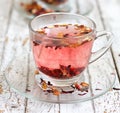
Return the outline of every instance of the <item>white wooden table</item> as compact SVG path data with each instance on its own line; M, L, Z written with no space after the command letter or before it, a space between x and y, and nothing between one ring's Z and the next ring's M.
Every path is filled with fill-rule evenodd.
M96 99L90 101L82 102L84 103L68 104L53 104L34 101L21 96L9 88L5 81L5 77L0 74L0 113L120 113L120 90L111 90L109 91L104 95ZM120 0L91 0L91 1L93 5L93 11L87 15L85 16L87 16L94 20L97 26L97 30L103 30L105 29L113 32L115 40L110 50L102 57L100 62L102 63L106 59L108 59L109 63L115 70L117 76L116 79L115 85L114 87L120 88ZM27 35L28 37L28 29L27 25L28 23L19 12L16 11L14 7L14 0L0 0L0 68L3 61L7 59L7 60L11 57L6 55L6 51L7 51L10 45L9 41L14 39L15 37L19 37L23 42L23 40ZM73 6L75 11L76 9L76 13L80 13L79 4L78 4L80 0L73 0ZM105 40L99 44L97 45L99 46L104 43ZM27 66L26 62L24 65Z

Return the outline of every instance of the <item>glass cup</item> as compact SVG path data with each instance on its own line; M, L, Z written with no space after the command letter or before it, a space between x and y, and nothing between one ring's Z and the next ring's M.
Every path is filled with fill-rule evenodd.
M49 13L54 11L50 9L49 8L44 6L45 5L41 3L40 0L15 0L15 6L16 10L20 12L24 17L26 17L30 19L34 18L34 17L39 15Z
M38 0L36 1L41 2L41 5L43 2L43 6L44 5L50 9L55 10L53 11L64 12L72 10L71 9L69 4L69 0L50 0L52 1L48 0Z
M44 80L56 86L68 86L78 81L84 75L82 74L89 64L95 61L99 58L108 50L112 43L112 33L105 31L101 31L97 32L96 30L96 26L95 24L91 19L81 15L66 13L48 13L50 14L46 14L35 17L30 23L29 25L30 35L31 45L35 62L40 74L39 73L37 78L36 76L37 81ZM97 52L92 53L92 50L93 44L97 38L99 38L105 35L110 38L109 39L105 46L99 50L95 51ZM78 30L80 27L80 31ZM86 31L84 30L82 29L86 29ZM78 33L81 32L81 34ZM86 26L88 27L83 27Z

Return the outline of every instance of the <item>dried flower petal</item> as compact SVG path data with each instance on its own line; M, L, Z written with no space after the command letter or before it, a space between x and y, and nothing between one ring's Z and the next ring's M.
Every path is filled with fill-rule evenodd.
M113 90L120 90L120 88L117 88L113 87Z

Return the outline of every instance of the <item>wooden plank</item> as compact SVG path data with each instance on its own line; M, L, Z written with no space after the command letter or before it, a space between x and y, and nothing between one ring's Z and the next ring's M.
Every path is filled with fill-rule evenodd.
M107 112L114 112L118 113L119 111L119 91L111 91L109 92L105 95L99 98L94 100L95 101L92 101L93 106L92 106L94 111L93 112L100 113L102 112L106 113ZM111 73L115 72L115 69L112 58L110 51L108 51L103 57L98 60L99 61L93 64L89 68L89 74L91 77L94 73L98 74L97 73L101 75L102 73L104 74L102 70L98 70L97 66L102 65L103 67L103 63L105 67L103 68L106 68L106 72L109 71L107 72ZM103 24L101 20L101 17L98 10L96 6L97 6L95 2L93 2L94 10L89 16L90 17L95 21L97 26L97 30L103 30L104 28ZM106 43L106 39L105 38L103 39L101 41L101 39L97 41L95 47L94 45L95 50L96 50L100 48ZM118 77L116 82L117 86L115 87L119 86L118 79ZM114 105L112 106L108 106L110 105L105 103L110 103ZM63 109L63 113L67 111L68 110L66 110L67 106L64 111ZM69 110L68 111L73 112L71 109ZM96 81L98 79L99 81L99 78L96 78ZM93 92L94 95L97 92ZM95 81L95 79L91 81L95 82L93 81ZM104 106L99 106L102 104ZM101 81L99 82L103 82L105 81ZM79 109L75 109L75 111L77 110ZM92 112L92 111L93 110L89 111L90 112ZM93 85L92 90L94 87ZM111 68L112 67L114 68ZM85 108L84 109L85 111Z
M93 102L91 101L85 101L87 102L78 103L64 104L60 104L60 113L68 113L66 112L71 113L94 113L94 109ZM81 10L80 6L84 5L86 4L82 4L86 2L82 1L84 0L80 1L76 0L76 6L78 10L77 9L76 13L81 14L86 14L87 13L86 10L82 11Z
M0 15L0 26L3 26L1 27L0 28L0 38L4 38L4 36L7 30L7 24L9 23L10 15L12 8L13 3L12 0L7 1L9 0L1 0L0 3L0 10L1 8ZM5 9L4 11L2 10Z
M62 106L61 109L62 107L61 112L64 113L68 112L72 113L77 111L85 113L84 112L94 113L93 112L99 113L97 112L96 111L97 107L96 106L95 101L89 101L87 102L78 104L79 106L84 105L81 107L74 107L74 110L72 106L75 106L75 104L69 105L60 105ZM93 2L93 4L94 10L90 13L89 17L93 19L95 22L97 26L97 30L103 30L103 26L102 23L101 18L97 9L95 2ZM89 74L91 76L96 74L94 73L98 74L96 73L101 74L99 73L98 72L97 66L102 65L102 63L104 63L107 58L112 60L111 54L109 54L109 52L105 55L98 61L100 61L99 63L97 62L91 65L94 65L89 67L93 68L95 65L96 69L95 68L87 74ZM105 38L98 40L94 46L95 49L92 50L94 51L102 47L103 47L103 46L106 42L106 38ZM107 67L109 67L109 63L108 65L107 62L105 68L108 69ZM99 81L99 78L98 78L91 80L94 82L98 79ZM114 70L112 69L108 70L112 73ZM88 109L89 107L89 111L86 110L86 105ZM101 111L104 110L100 108L100 105L99 107ZM111 63L110 65L114 67L113 63L112 65ZM97 92L91 92L94 94ZM81 12L79 11L78 11L79 13ZM102 81L100 82L105 82L103 81ZM94 89L94 87L91 88ZM90 68L89 69L90 71ZM102 73L102 70L101 71Z
M26 102L26 113L30 112L28 113L35 113L33 112L38 113L48 113L46 112L51 113L58 113L59 111L59 105L58 104L54 104L46 103L38 101L35 101L31 99L27 99ZM32 91L33 88L35 83L34 78L35 80L34 76L35 78L35 69L36 71L35 64L33 58L33 56L31 52L30 51L29 62L30 60L29 69L29 73L28 82L27 89L28 91Z
M101 97L96 99L93 101L95 108L95 112L98 113L104 112L105 113L119 113L120 109L119 104L120 106L120 101L119 94L120 96L120 91L116 90L117 91L110 90L110 91ZM111 22L110 20L115 18L115 16L111 15L111 11L110 13L109 11L110 15L107 14L107 10L108 12L110 8L107 1L102 0L102 1L99 0L99 2L94 2L97 4L94 6L97 6L96 11L100 16L99 18L100 18L99 22L101 22L102 28L106 29L110 26L110 22L108 25L109 20ZM116 81L114 87L115 87L119 88L120 86L119 81L117 75L119 73L116 73L116 69L114 65L115 64L117 63L111 58L113 57L111 53L110 52L106 52L108 53L102 57L99 61L92 65L99 65L99 64L104 66L105 69L106 67L106 73L107 71L106 76L108 72L111 73L115 73L116 75ZM105 73L101 73L102 71L103 70L98 70L98 68L95 69L89 68L90 74L92 74L94 69L97 74L97 69L99 72L98 71L98 75L99 73L103 74ZM111 4L111 9L113 6L113 1L109 1L109 4ZM104 21L104 19L108 23L103 23ZM101 4L99 7L99 3L101 3ZM115 7L118 5L116 4L114 7ZM111 67L113 69L108 69ZM102 12L99 10L102 9ZM115 53L112 50L113 54ZM104 16L107 18L103 18ZM110 29L108 29L108 30L112 31ZM112 49L114 45L115 44L113 44ZM117 48L119 47L116 47L113 49ZM111 19L108 18L111 17ZM94 95L94 90L93 93ZM106 65L105 63L106 61ZM112 26L111 27L112 29Z
M12 1L12 0L7 1L9 0L3 0L5 1L1 0L0 3L0 7L1 5L0 10L0 27L1 25L0 30L0 64L1 66L1 62L3 55L2 57L2 53L4 48L4 42L6 33L8 29L8 27L7 29L10 19L11 14L10 16L12 9L13 4ZM3 9L6 9L4 12Z
M4 112L9 113L13 112L14 113L19 112L21 113L25 111L26 112L34 113L35 112L42 112L47 113L45 112L55 113L59 113L57 112L63 113L70 112L68 113L84 112L92 113L94 112L99 113L104 112L118 113L119 103L119 93L115 91L112 91L108 93L102 97L99 98L94 101L90 102L91 101L87 102L78 104L65 105L67 104L59 105L61 106L54 104L49 104L38 102L36 102L32 100L24 100L24 96L23 98L15 93L14 94L11 90L10 93L8 88L6 91L7 92L4 97L0 100L2 102L1 107ZM6 52L5 52L4 56L8 55L11 56L9 52L7 50L11 50L13 49L9 49L10 45L14 40L14 38L15 36L20 37L24 38L28 32L26 27L26 23L25 23L23 18L21 21L21 17L17 15L17 14L15 11L12 17L12 22L10 26L10 30L8 32L8 36L10 37L10 41L12 41L7 43L9 44L6 44ZM97 22L97 25L99 30L103 29L101 18L97 9L97 7L92 13L90 16L92 18ZM102 64L105 60L106 58L110 60L110 66L114 67L113 64L111 56L112 55L108 52L105 56L101 58L100 63L98 63L98 64ZM95 47L98 48L102 46L105 43L106 39L101 40L103 41L99 41L98 46ZM28 56L26 55L25 61L26 59L25 66L26 67L27 67ZM4 98L7 98L8 102L6 105L4 102ZM18 26L15 26L16 22L17 24L19 19L20 21L18 22L20 22ZM30 70L32 70L30 73L30 75L34 73L30 66ZM92 68L90 68L89 71L90 74L92 74ZM114 106L105 105L109 103ZM18 40L17 44L21 43ZM10 96L9 100L7 97L9 95ZM118 109L116 110L115 111L115 106ZM8 57L3 58L6 59L8 62L7 58ZM26 75L27 71L25 71L24 75L25 73ZM26 105L26 109L24 105L24 103ZM15 30L18 32L13 32ZM94 102L94 106L92 105ZM96 6L96 4L93 5ZM107 64L106 68L108 66ZM96 70L97 72L97 67ZM111 72L113 71L112 69ZM27 70L26 68L25 69L26 70ZM28 85L29 87L29 84ZM113 101L110 101L111 100ZM93 109L94 108L96 109Z
M83 107L75 107L74 110L72 106L75 106L75 104L71 105L65 105L67 107L64 107L64 105L60 105L63 106L61 107L62 109L61 108L62 113L65 113L69 111L69 113L72 113L77 111L82 112L84 113L85 112L93 113L94 112L98 113L96 111L96 107L94 103L94 101L88 101L88 102L77 104ZM87 16L91 18L95 21L95 22L97 26L97 30L103 30L103 26L101 20L101 18L97 9L95 2L93 0L93 4L94 10ZM95 49L92 50L94 51L102 47L103 47L103 46L106 42L106 38L105 38L98 40L94 46ZM103 57L103 59L102 62L99 63L98 62L93 65L97 65L95 66L99 65L98 66L102 64L102 63L103 62L104 62L105 59ZM91 75L92 75L98 71L97 69L95 72L95 68L93 73L93 71L88 74ZM90 109L87 111L86 108L86 107ZM106 57L108 56L106 55L103 56ZM110 64L106 65L106 68L108 65ZM79 13L81 12L79 11L78 11ZM111 56L110 59L112 59ZM80 0L79 3L80 5Z
M110 80L111 82L113 78L114 77L116 73L115 74L115 70L113 63L112 61L111 63L111 59L109 53L108 55L107 53L108 57L102 56L104 57L95 63L100 64L105 68L107 68L107 71L103 70L101 70L102 68L99 66L92 64L90 65L94 65L89 67L89 71L90 75L92 76L91 80L93 82L92 86L93 94L94 95L100 92L100 91L102 92L105 88L109 86L110 85L106 83ZM120 97L119 99L120 91L116 90L115 91L111 89L109 89L107 93L104 95L94 100L93 102L95 110L96 113L106 112L109 113L118 113L119 111ZM115 88L119 88L120 86L118 80L118 78L116 78L116 81L114 86ZM105 81L103 78L107 78L105 77L110 75L112 77L110 78L110 76L108 80L105 79ZM95 74L93 74L99 76L100 77L93 76L92 75L94 71ZM96 84L96 82L94 82L94 79L98 79L96 81L100 84ZM105 85L102 84L104 83ZM97 89L99 90L96 90Z
M2 4L2 5L4 8L0 10L0 13L3 12L6 14L2 17L10 19L9 22L4 23L4 21L2 26L6 26L6 30L5 31L2 35L4 36L3 38L5 38L5 34L6 36L7 34L7 38L5 40L3 49L2 53L2 57L1 62L2 60L2 65L1 69L3 70L9 61L10 61L14 54L14 51L12 50L17 49L15 50L19 49L18 46L21 45L22 41L25 37L25 34L27 26L26 22L22 21L25 20L15 11L14 11L10 13L10 8L14 8L13 7L11 4L14 2L11 0L5 0ZM5 78L2 76L0 76L1 79L0 80L1 81L0 84L1 84L3 89L3 93L0 96L0 108L1 112L3 111L5 113L24 113L25 109L25 98L20 96L21 95L16 94L13 90L9 89L8 84L6 84ZM26 67L22 73L27 74L27 53L26 55L26 62L24 62L24 66ZM18 39L21 35L23 39L19 40ZM2 10L6 8L5 12ZM20 52L18 51L17 53L19 54ZM7 10L7 6L8 8L8 13ZM9 15L11 16L7 16L7 14ZM17 65L16 68L18 68ZM21 51L22 47L20 50Z
M0 30L0 65L1 67L1 63L3 59L3 56L4 46L5 48L4 44L5 39L6 41L6 36L5 36L8 30L8 26L10 22L10 19L12 10L13 4L12 0L1 0L0 3L0 27L1 25ZM11 112L11 108L14 107L14 102L15 104L14 99L17 100L20 98L15 98L16 96L16 94L13 94L10 90L7 84L6 83L4 76L0 74L0 84L2 91L1 89L0 98L0 111L1 113L3 112L8 113L7 111L9 110L7 109L9 105L10 109L9 109ZM11 101L13 104L10 105L10 103ZM13 98L12 101L11 100L11 98ZM7 101L8 103L6 106ZM17 107L19 108L18 105ZM9 99L9 103L8 101Z
M60 110L61 112L59 113L68 113L66 112L71 113L94 113L93 107L91 102L89 101L86 102L73 104L62 104L60 108Z
M30 99L27 100L26 112L32 113L36 112L37 113L47 113L45 112L54 113L61 113L60 105L58 104L54 104L39 102L37 102ZM34 75L33 77L34 73L35 67L30 67L33 65L34 65L32 61L33 61L33 58L31 56L30 54L30 64L29 71L30 69L29 73L28 88L27 86L28 90L29 90L33 89L30 87L30 83L32 83L32 81L34 78L33 79ZM70 4L69 4L72 8L71 12L73 13L76 12L76 3L75 5L73 0L70 0Z
M100 1L99 1L101 9L100 7L100 9L102 16L102 17L104 24L105 29L106 29L113 32L114 34L114 42L112 46L112 52L115 62L117 71L119 74L120 76L120 70L119 66L120 60L119 61L120 55L120 51L119 47L120 43L119 34L120 25L118 24L120 19L119 15L118 17L120 9L120 5L119 1L115 0L111 0L108 4L107 1L102 1L104 0ZM120 80L120 77L119 78Z
M26 109L26 113L60 113L59 109L59 105L58 104L54 104L46 103L35 101L29 99L28 104Z

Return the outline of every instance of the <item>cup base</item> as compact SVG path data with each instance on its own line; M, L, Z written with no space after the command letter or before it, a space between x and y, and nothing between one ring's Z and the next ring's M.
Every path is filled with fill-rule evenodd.
M77 82L78 83L84 82L85 80L85 78L83 74L82 73L79 77L79 75L70 79L65 80L67 79L63 80L65 79L61 80L63 79L58 80L58 79L51 78L45 75L40 73L41 74L37 74L35 77L35 79L38 85L40 85L41 81L42 80L43 80L47 83L49 83L53 85L54 86L59 87L63 87L70 86L75 83Z

